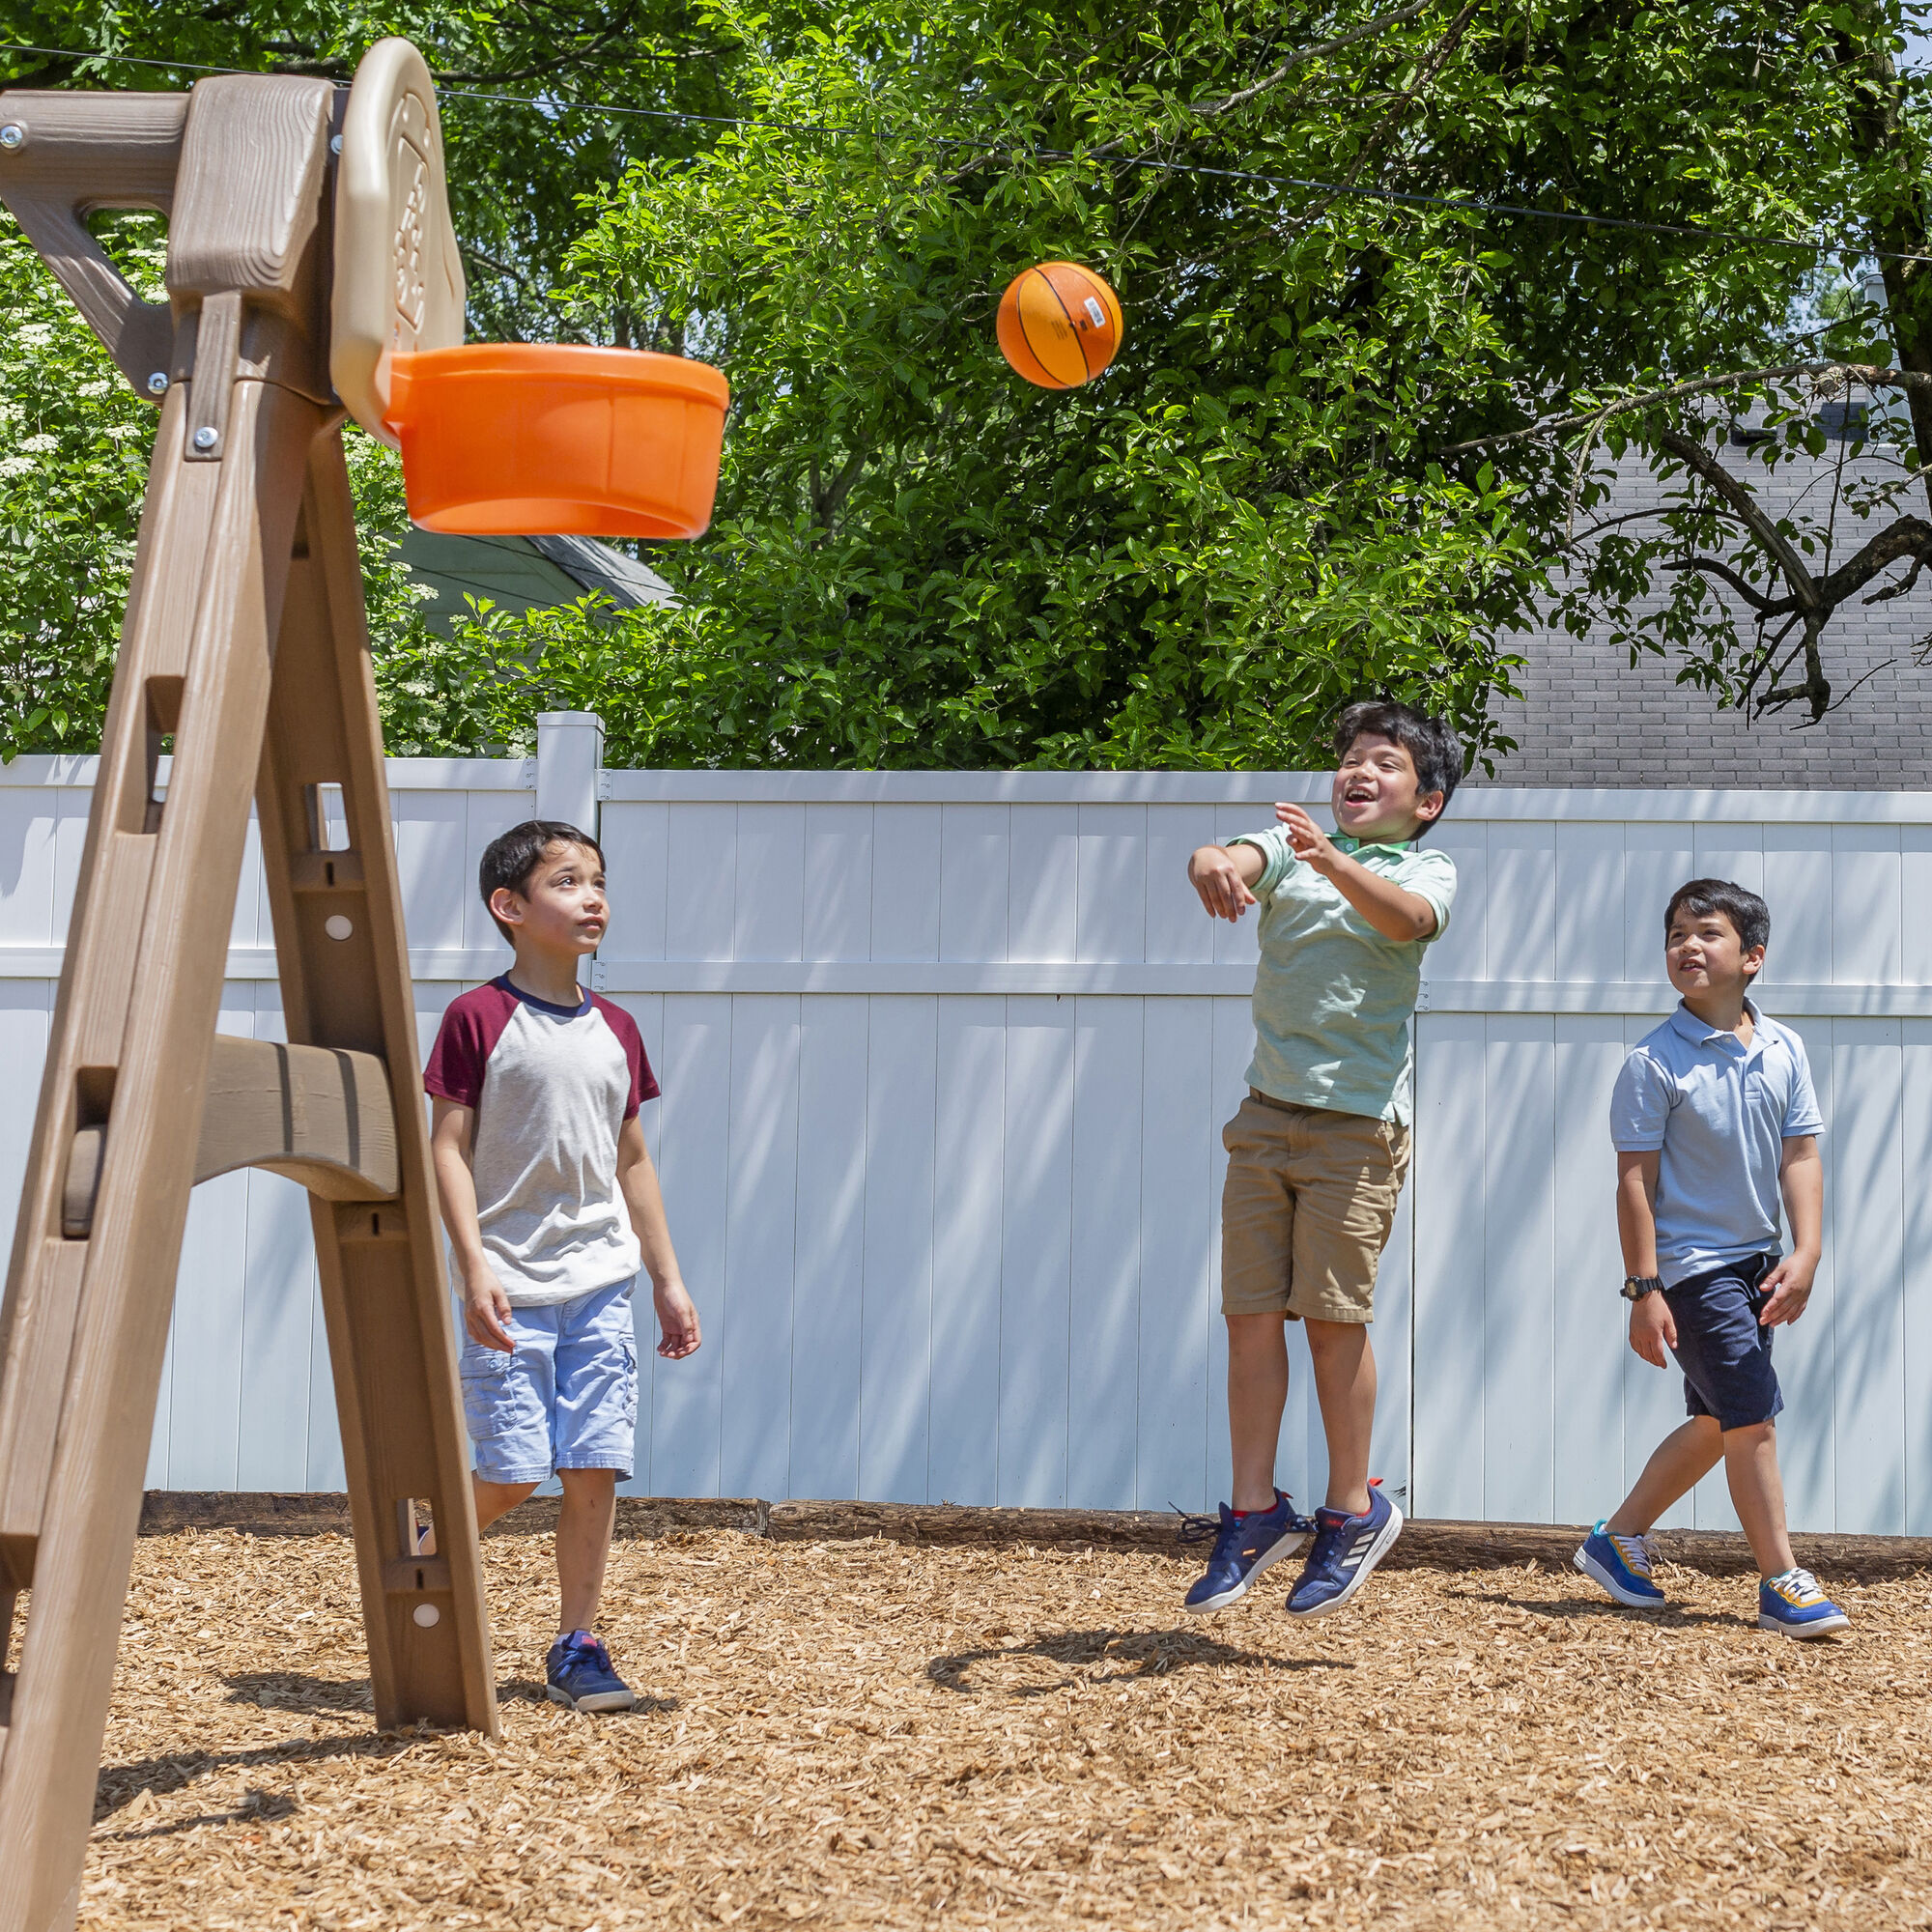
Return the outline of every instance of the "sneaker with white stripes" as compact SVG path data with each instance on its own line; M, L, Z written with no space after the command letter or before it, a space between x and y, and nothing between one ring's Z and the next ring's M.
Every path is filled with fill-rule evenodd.
M1398 1538L1404 1523L1403 1513L1377 1488L1371 1488L1369 1511L1356 1517L1324 1507L1316 1512L1317 1536L1301 1577L1288 1600L1288 1613L1301 1620L1318 1617L1339 1609L1353 1598Z

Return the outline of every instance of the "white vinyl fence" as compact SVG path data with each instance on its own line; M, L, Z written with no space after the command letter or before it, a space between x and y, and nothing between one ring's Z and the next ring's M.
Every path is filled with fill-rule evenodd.
M1242 1090L1254 930L1208 922L1182 877L1193 845L1270 819L1272 800L1326 796L1308 775L599 773L589 725L547 730L538 760L390 762L423 1045L448 999L508 963L472 885L482 845L529 812L602 819L614 913L594 982L636 1014L666 1093L645 1114L706 1347L685 1364L649 1362L634 1487L638 1492L1198 1509L1227 1490L1216 1244L1221 1126ZM1765 892L1775 918L1764 1006L1804 1032L1828 1118L1828 1255L1810 1314L1776 1342L1788 1406L1781 1449L1797 1525L1932 1534L1932 798L1922 794L1468 790L1435 836L1462 872L1456 918L1433 952L1419 1030L1416 1171L1378 1290L1377 1472L1419 1515L1573 1522L1603 1513L1682 1408L1679 1379L1640 1364L1625 1347L1605 1112L1620 1057L1671 1005L1661 968L1661 907L1684 877L1718 872ZM148 1482L174 1489L333 1489L343 1480L304 1210L294 1184L256 1173L207 1182L192 1207ZM0 1113L0 1234L10 1228L89 797L92 761L22 758L0 774L0 1062L14 1100ZM267 910L251 868L237 912L221 1025L271 1037L281 1024ZM1303 1499L1321 1492L1323 1455L1297 1332L1280 1480ZM1734 1527L1719 1476L1680 1520Z

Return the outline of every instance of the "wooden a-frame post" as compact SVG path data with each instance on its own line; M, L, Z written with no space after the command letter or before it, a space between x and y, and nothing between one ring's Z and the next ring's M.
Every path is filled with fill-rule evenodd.
M216 76L180 96L0 93L0 195L138 391L160 400L159 427L0 1323L0 1668L18 1594L31 1588L14 1671L0 1679L0 1932L63 1932L74 1918L185 1219L193 1182L243 1165L267 1166L308 1186L350 1491L377 1721L497 1727L488 1629L419 1082L413 1009L329 339L340 96L323 80ZM290 1043L215 1037L215 1023L252 795L257 808ZM83 224L94 209L155 208L169 215L168 306L144 303L115 271ZM440 136L416 91L389 118L410 176L390 231L404 265L422 237L424 182L441 204ZM438 1554L417 1554L417 1503L433 1512ZM337 786L348 841L330 839ZM170 737L174 753L163 792L156 760Z

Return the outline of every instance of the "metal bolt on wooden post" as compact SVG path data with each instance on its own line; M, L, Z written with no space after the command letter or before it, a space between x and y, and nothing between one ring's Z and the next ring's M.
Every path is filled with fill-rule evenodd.
M371 51L343 120L329 83L291 77L212 77L184 95L0 94L0 195L137 391L160 400L158 432L0 1323L0 1932L65 1932L74 1919L188 1193L196 1180L251 1164L308 1186L350 1490L378 1722L497 1729L489 1634L418 1075L413 1009L341 429L347 388L380 379L384 347L441 347L461 338L462 278L449 230L433 90L416 50L395 41ZM290 1043L215 1039L216 1014L252 795L259 821ZM170 216L166 306L139 299L84 225L95 209L156 208ZM418 1514L428 1502L438 1553L419 1553ZM171 739L175 755L163 797L156 761Z

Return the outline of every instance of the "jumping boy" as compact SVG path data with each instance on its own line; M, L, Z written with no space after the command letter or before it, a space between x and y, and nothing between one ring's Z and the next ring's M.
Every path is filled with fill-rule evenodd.
M1747 994L1763 962L1771 924L1764 899L1731 882L1700 878L1678 888L1664 913L1665 966L1681 1006L1630 1053L1612 1094L1611 1135L1618 1158L1617 1209L1633 1350L1660 1369L1669 1349L1683 1373L1688 1420L1658 1447L1624 1502L1576 1551L1575 1566L1623 1605L1643 1607L1666 1601L1655 1578L1651 1525L1721 1460L1735 1509L1761 1570L1758 1625L1793 1638L1819 1638L1849 1628L1849 1619L1796 1564L1787 1535L1774 1423L1784 1405L1772 1362L1773 1330L1804 1313L1822 1250L1823 1171L1815 1137L1823 1129L1803 1040L1760 1012ZM1779 1191L1791 1222L1793 1252L1780 1256Z
M640 1264L652 1279L662 1357L680 1360L700 1346L699 1320L682 1284L638 1109L659 1093L634 1021L618 1007L579 987L578 961L597 949L608 920L603 856L598 842L569 824L532 819L491 842L480 863L480 894L516 958L507 973L450 1003L429 1060L424 1083L433 1099L432 1151L442 1213L463 1285L465 1336L460 1364L479 1526L488 1526L555 1472L563 1489L555 1541L561 1598L560 1632L546 1660L549 1698L581 1712L631 1709L636 1702L594 1629L613 1526L615 1485L631 1473L639 1385L630 1294Z
M1440 816L1462 774L1461 749L1447 724L1399 703L1372 701L1348 706L1334 735L1333 838L1298 805L1278 805L1276 827L1194 852L1187 872L1208 914L1233 921L1260 902L1260 959L1252 1003L1257 1041L1246 1098L1222 1136L1230 1156L1223 1202L1223 1309L1229 1335L1228 1395L1233 1457L1233 1505L1222 1505L1212 1556L1184 1607L1201 1614L1239 1602L1265 1568L1315 1540L1288 1604L1290 1615L1308 1619L1337 1610L1356 1594L1401 1532L1402 1512L1368 1480L1377 1372L1367 1330L1378 1263L1394 1218L1409 1154L1411 1027L1424 948L1445 928L1457 885L1448 855L1415 849L1425 830ZM1285 1321L1304 1320L1330 1461L1326 1500L1311 1522L1273 1483L1288 1379Z

